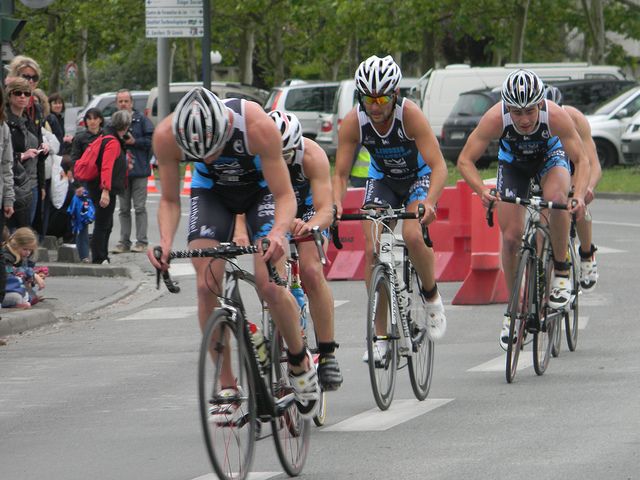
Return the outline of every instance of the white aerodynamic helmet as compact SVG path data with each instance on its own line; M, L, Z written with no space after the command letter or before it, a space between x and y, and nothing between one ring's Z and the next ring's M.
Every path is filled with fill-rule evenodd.
M215 94L203 87L196 87L187 93L180 101L176 107L172 125L178 146L190 156L200 159L207 157L222 148L228 139L230 125L227 107Z
M355 80L356 88L360 94L374 96L388 95L394 93L397 88L402 77L400 68L389 54L383 58L373 55L362 62L357 69L355 75Z
M287 113L277 110L273 110L268 114L274 121L282 136L283 152L289 150L294 149L299 147L302 141L302 128L297 116L291 113Z
M513 72L507 77L503 84L501 95L504 102L509 106L523 109L537 104L545 98L544 82L532 71L522 69Z

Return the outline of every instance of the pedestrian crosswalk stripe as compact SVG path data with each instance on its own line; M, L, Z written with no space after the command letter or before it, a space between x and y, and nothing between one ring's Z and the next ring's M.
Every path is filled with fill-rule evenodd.
M496 372L505 370L506 360L505 355L502 355L466 371L471 372ZM530 367L533 365L532 354L528 349L520 352L518 360L517 371L519 371Z
M159 319L177 319L193 317L197 314L197 306L172 307L157 307L149 308L130 314L122 318L116 320L118 321L140 320Z
M250 472L248 475L248 480L266 480L282 474L284 472ZM207 475L200 476L192 480L216 480L218 477L213 474L205 474Z
M427 399L424 401L395 399L388 410L384 411L375 408L354 416L338 423L321 429L322 432L352 432L375 431L384 431L396 426L444 405L454 400L452 399Z

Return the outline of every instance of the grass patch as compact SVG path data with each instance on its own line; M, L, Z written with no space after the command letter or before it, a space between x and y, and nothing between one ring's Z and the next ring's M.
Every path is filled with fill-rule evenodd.
M604 169L601 180L597 188L597 192L605 193L625 193L640 194L640 164L633 166L620 166ZM452 164L447 163L449 175L447 181L447 186L455 186L456 182L462 178L459 172ZM493 163L490 168L478 170L482 179L495 178L497 171L497 163Z

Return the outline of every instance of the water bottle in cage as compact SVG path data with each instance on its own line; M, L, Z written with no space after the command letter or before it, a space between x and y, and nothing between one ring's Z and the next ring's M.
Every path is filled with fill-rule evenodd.
M297 303L300 310L300 317L301 327L306 330L307 324L307 307L306 300L303 289L298 282L293 282L290 289Z
M249 330L251 334L251 339L257 353L259 362L264 372L268 369L269 359L268 350L265 339L260 329L253 323L249 322Z

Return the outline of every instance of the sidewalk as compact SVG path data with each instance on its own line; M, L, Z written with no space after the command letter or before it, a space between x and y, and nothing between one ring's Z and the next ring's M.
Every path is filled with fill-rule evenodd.
M46 287L43 292L44 300L25 310L12 308L0 309L0 337L18 334L27 330L64 320L80 319L123 299L135 293L143 283L149 283L153 276L152 268L145 253L132 254L111 255L112 265L98 265L78 263L59 263L55 261L39 261L38 265L49 267L49 276L46 280ZM57 257L57 252L48 251L50 257Z

